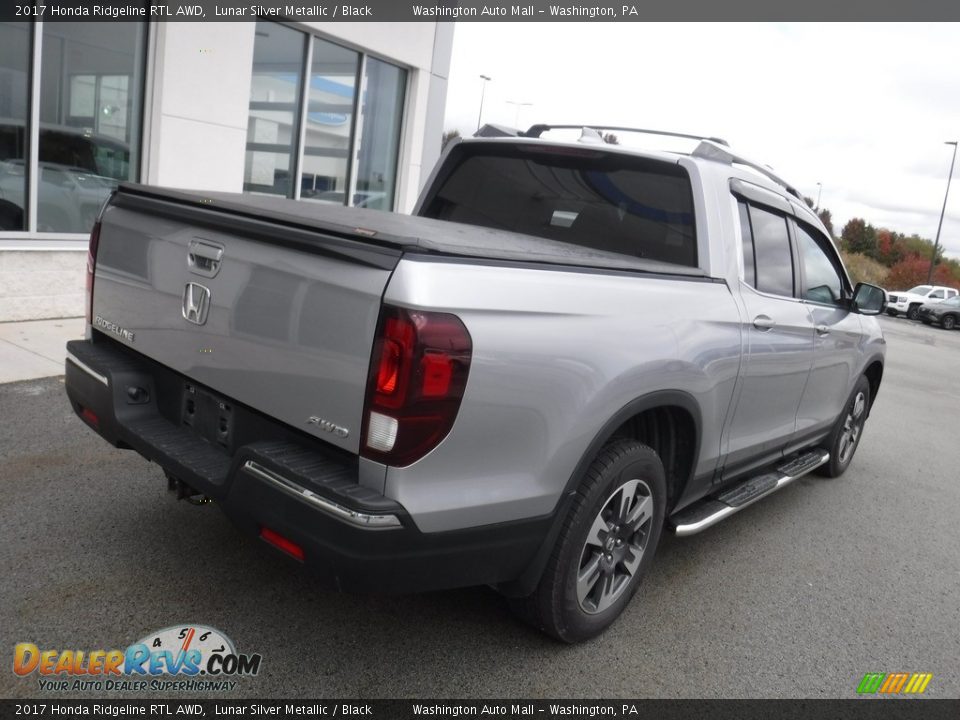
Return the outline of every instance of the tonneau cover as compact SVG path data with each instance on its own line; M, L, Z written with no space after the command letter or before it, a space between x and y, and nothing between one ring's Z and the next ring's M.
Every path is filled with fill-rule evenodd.
M122 195L145 197L193 206L203 210L220 212L363 241L412 253L450 255L468 258L537 263L696 277L707 277L701 269L593 250L577 245L511 232L395 213L294 200L272 196L235 193L178 190L126 183L120 185L118 192Z

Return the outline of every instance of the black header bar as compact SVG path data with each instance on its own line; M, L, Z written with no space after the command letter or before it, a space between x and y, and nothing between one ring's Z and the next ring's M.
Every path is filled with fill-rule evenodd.
M28 700L0 700L0 716L7 718L23 717L40 718L117 717L132 718L232 717L345 719L380 718L387 720L417 720L439 718L538 718L543 720L597 718L628 718L666 720L770 720L954 720L960 716L960 700L911 699L789 700L433 700L264 700L219 700L201 699L151 700L108 700L40 698Z
M3 0L0 4L0 22L36 19L45 22L151 21L180 22L252 21L259 19L312 22L388 21L393 22L441 21L582 22L722 21L939 21L960 20L960 3L937 0L914 0L908 3L891 0L804 0L800 2L773 2L762 0L620 0L616 2L572 2L541 0L511 4L465 0L435 0L431 2L404 0L372 0L341 2L313 0L185 0L181 3L134 0Z

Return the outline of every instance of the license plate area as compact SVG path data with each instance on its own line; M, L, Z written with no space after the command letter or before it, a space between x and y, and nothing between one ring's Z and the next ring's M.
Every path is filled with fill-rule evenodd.
M184 383L181 405L181 424L191 428L196 434L210 442L229 450L232 444L234 428L234 410L232 405L218 396L191 383Z

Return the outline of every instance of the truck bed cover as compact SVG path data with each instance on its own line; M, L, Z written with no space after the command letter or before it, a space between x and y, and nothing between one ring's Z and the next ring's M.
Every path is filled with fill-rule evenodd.
M314 203L264 195L218 192L177 190L137 184L125 183L119 186L115 204L125 204L125 198L135 202L138 198L189 207L211 215L211 224L216 214L225 213L236 217L272 222L293 229L311 231L413 254L434 254L476 259L536 263L694 277L707 277L701 269L599 251L568 243L518 233L395 213ZM155 212L162 211L162 205L148 202L140 206L152 205ZM323 246L324 238L316 237L318 248Z

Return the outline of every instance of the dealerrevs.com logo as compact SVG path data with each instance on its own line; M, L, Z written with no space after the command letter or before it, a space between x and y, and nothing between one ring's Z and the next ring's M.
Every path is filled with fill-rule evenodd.
M235 678L258 675L262 659L261 654L240 654L226 635L212 627L185 624L166 628L148 635L123 650L42 649L35 643L23 642L15 645L13 669L15 674L24 677L37 676L40 691L231 691L239 684Z

